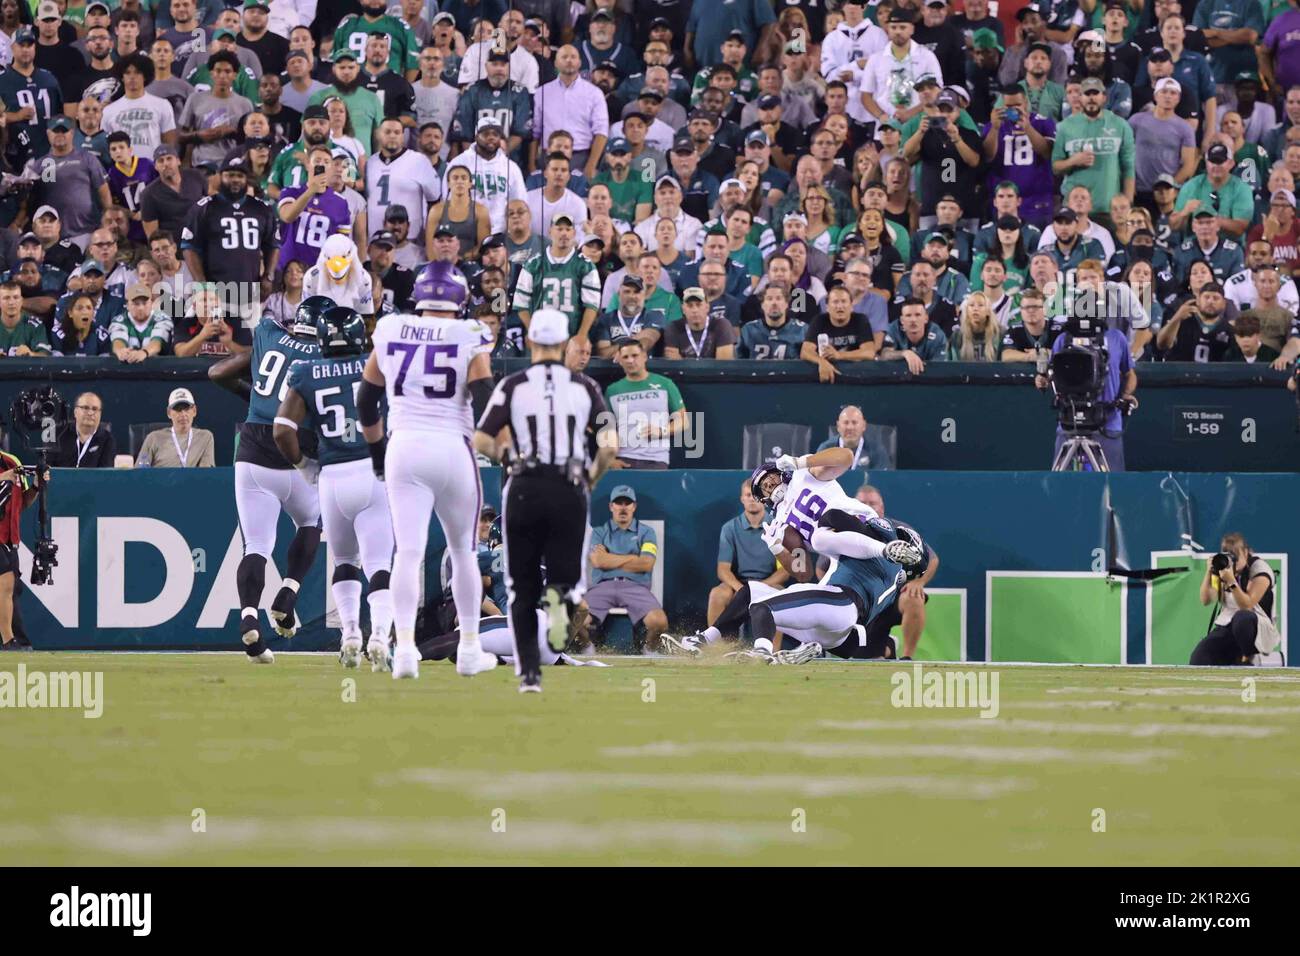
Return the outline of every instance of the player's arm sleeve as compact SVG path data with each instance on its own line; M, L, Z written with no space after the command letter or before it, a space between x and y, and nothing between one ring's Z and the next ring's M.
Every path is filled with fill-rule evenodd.
M493 391L488 401L486 409L479 418L477 429L494 438L507 426L509 419L504 379Z

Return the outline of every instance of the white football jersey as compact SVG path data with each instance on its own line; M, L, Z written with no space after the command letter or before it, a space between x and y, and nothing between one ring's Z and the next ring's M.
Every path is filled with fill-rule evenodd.
M303 298L320 295L330 298L339 306L348 307L365 316L374 315L373 286L371 275L355 263L342 282L335 282L328 273L318 265L309 266L303 277Z
M443 196L441 180L429 161L422 153L406 149L389 162L378 151L369 157L366 167L367 221L372 230L378 230L383 224L388 206L398 204L405 207L409 216L409 237L422 246L426 211L430 203L438 202Z
M869 506L846 494L836 480L821 480L815 477L810 470L796 470L776 510L776 517L781 523L794 525L803 535L806 540L810 540L821 516L828 509L837 509L876 518L877 513Z
M444 193L450 193L446 178L453 167L463 167L469 170L473 179L471 193L475 201L486 206L489 213L491 230L495 233L505 232L506 226L506 207L510 200L526 200L527 193L525 181L519 166L510 159L504 149L500 149L492 159L485 159L478 155L477 150L472 146L447 164L447 168L444 174Z
M386 384L389 429L394 433L407 430L452 432L471 437L473 430L473 419L468 384L468 369L473 356L491 353L493 342L492 330L478 321L391 314L379 320L373 335L374 353Z

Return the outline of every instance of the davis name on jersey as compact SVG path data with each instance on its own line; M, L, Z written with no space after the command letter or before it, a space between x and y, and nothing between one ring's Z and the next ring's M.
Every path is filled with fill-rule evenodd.
M319 346L316 339L299 338L287 333L274 319L263 317L254 331L252 355L253 383L246 422L272 426L280 404L287 394L290 368L295 362L319 358Z
M468 386L468 371L471 360L479 354L490 354L493 343L492 331L478 321L396 314L380 318L373 336L377 364L385 379L389 411L388 424L392 432L409 429L453 432L469 438L474 428Z

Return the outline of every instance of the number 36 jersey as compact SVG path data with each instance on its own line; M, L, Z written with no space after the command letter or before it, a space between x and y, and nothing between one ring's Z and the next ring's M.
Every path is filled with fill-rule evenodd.
M380 319L373 333L374 352L378 366L385 379L389 412L388 428L393 433L411 430L451 432L469 438L474 428L468 385L468 369L473 356L491 353L493 341L492 331L479 321L421 317L405 314L390 314Z
M275 444L272 435L273 423L280 405L289 390L290 370L295 363L320 357L317 339L298 338L292 335L270 317L263 317L254 330L251 358L252 387L247 417L240 429L240 437L236 460L278 469L290 468ZM316 443L314 433L300 429L299 436L300 445L307 456L316 458Z
M194 250L204 265L206 280L213 282L255 283L260 280L265 255L277 247L279 219L268 204L251 196L232 202L220 193L202 198L190 211L182 229L181 248ZM243 301L251 300L253 296L251 288L240 293Z
M356 397L368 354L358 356L325 357L294 362L289 373L289 388L302 398L307 412L303 425L317 435L319 440L319 462L321 467L368 458L369 451L357 421Z

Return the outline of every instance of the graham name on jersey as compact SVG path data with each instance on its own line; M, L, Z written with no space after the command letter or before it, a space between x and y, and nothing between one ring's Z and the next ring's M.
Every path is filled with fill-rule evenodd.
M327 364L318 361L310 366L312 380L333 378L334 377L359 375L364 369L366 357L360 357L344 362L331 362Z

